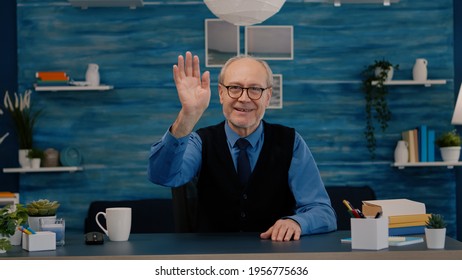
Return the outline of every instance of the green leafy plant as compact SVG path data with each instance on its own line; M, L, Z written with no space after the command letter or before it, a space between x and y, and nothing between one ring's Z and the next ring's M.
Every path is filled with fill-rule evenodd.
M368 149L373 159L375 156L376 143L375 130L376 121L380 126L382 132L385 132L388 126L388 123L391 118L391 114L386 97L388 93L388 89L384 83L387 79L389 74L390 68L399 69L399 65L393 65L388 61L383 59L381 60L377 60L372 64L366 67L366 69L362 72L363 78L362 89L365 95L365 99L366 103L365 107L366 119L366 125L364 133L366 140Z
M439 214L431 214L427 221L426 222L426 227L430 229L439 229L446 228L446 223L443 216Z
M19 204L9 204L0 209L0 233L8 237L14 234L17 227L26 224L28 216L26 209L23 205Z
M0 237L0 250L2 250L7 251L11 249L12 247L11 243L8 238Z
M5 94L4 99L4 105L14 122L16 131L18 136L19 146L20 149L31 149L33 146L33 131L37 120L42 113L42 110L35 111L31 110L31 103L30 99L31 95L31 91L27 90L24 95L15 93L14 96L14 101L13 103L7 91Z
M435 140L435 144L439 147L454 147L461 146L461 138L455 129L451 131L447 132L444 133Z
M38 158L43 159L44 155L44 151L40 149L36 148L32 148L28 153L28 157L32 159L33 158Z
M11 244L8 237L13 236L15 232L17 227L26 224L28 216L26 209L20 204L14 204L16 205L9 204L0 209L0 234L5 238L0 238L0 249L7 251L11 248Z
M38 199L40 200L33 201L26 205L27 212L29 216L35 217L40 216L52 216L56 215L56 213L60 205L57 201L50 201L47 199Z

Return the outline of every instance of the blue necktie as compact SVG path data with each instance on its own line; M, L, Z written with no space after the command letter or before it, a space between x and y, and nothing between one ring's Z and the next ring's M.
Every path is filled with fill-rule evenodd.
M238 174L240 181L243 185L246 185L250 176L251 172L250 163L247 152L246 151L247 147L251 145L250 144L247 139L241 138L237 140L236 144L239 149L239 153L237 161L237 166Z

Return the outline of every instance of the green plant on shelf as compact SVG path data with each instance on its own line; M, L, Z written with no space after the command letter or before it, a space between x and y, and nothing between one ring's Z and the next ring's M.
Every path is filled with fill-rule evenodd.
M388 123L391 118L391 114L386 97L388 93L388 89L384 82L391 77L393 69L399 69L399 65L395 65L384 59L381 60L377 60L372 64L366 67L362 73L363 77L362 90L365 96L365 101L366 125L364 133L366 140L368 149L372 158L375 158L376 143L375 128L375 122L377 122L384 133L388 127Z

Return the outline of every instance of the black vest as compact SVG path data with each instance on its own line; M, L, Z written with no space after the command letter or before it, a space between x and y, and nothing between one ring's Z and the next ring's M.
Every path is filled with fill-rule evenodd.
M202 140L202 164L197 187L198 202L197 231L202 232L235 232L239 231L256 232L264 232L283 216L294 215L295 200L288 184L288 173L292 158L295 135L295 129L264 122L264 144L254 169L250 177L248 186L241 185L238 178L228 146L223 122L217 125L204 128L197 131Z

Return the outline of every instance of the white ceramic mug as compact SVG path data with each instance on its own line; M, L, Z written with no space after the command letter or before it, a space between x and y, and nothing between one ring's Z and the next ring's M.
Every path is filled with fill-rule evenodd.
M116 207L114 208L106 208L105 212L98 212L95 217L97 225L104 231L111 241L127 241L129 237L131 228L132 209L127 207ZM104 228L100 223L98 219L98 215L103 215L106 220L107 229Z

